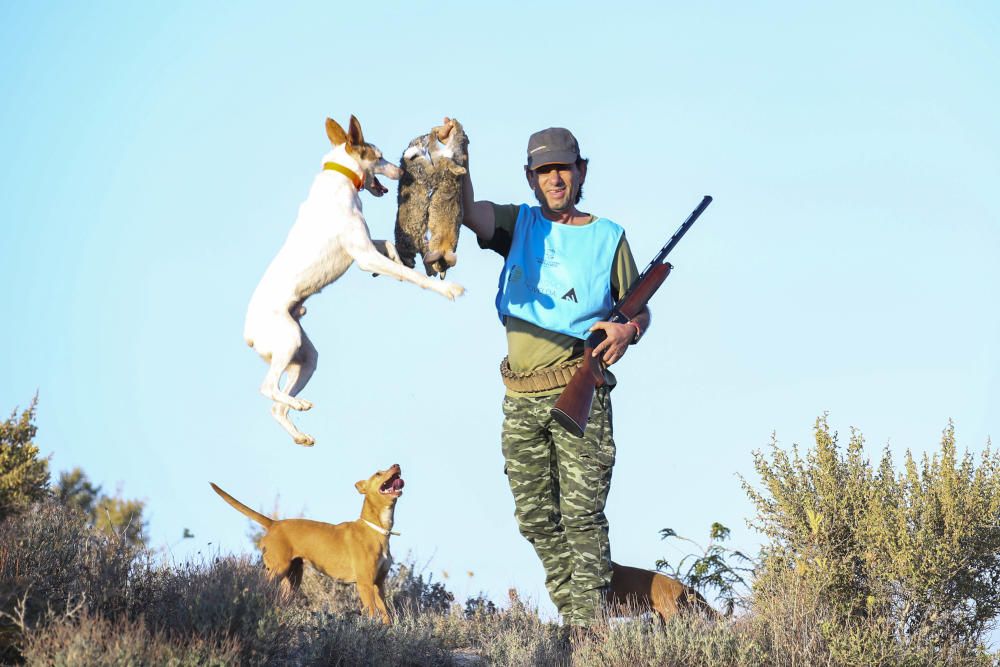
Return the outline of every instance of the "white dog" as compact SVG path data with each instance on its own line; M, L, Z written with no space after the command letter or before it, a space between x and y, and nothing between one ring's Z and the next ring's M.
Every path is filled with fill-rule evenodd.
M316 440L297 429L287 416L289 408L302 411L312 407L311 402L296 398L316 369L318 353L300 325L300 319L305 313L304 300L338 279L354 261L363 271L392 276L435 291L451 300L465 292L460 285L431 278L402 265L392 243L388 241L373 241L363 215L359 193L362 187L377 197L387 192L374 174L380 174L392 179L400 178L401 168L386 161L377 147L364 141L360 123L352 116L348 133L333 119L326 119L326 130L333 149L323 157L323 170L316 176L285 243L264 274L249 303L244 332L244 339L270 366L260 389L262 394L274 402L270 412L298 444L312 446ZM285 383L278 387L283 374Z

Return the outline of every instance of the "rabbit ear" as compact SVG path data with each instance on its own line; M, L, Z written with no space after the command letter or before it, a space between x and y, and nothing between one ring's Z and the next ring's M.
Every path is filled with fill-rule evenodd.
M330 118L326 118L326 131L330 141L333 146L338 146L347 143L348 139L347 135L343 128L334 120Z

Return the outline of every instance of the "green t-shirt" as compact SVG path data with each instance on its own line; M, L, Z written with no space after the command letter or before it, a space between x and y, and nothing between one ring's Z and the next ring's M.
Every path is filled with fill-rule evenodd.
M515 317L506 317L505 323L508 346L508 361L512 371L523 373L553 366L582 355L584 341L568 335L551 331ZM505 258L509 252L519 209L518 205L494 205L495 229L493 238L488 241L477 239L481 248L493 250ZM622 234L614 259L614 264L611 273L611 294L616 302L620 299L638 276L638 270L624 234ZM561 388L532 394L536 396L559 393ZM615 383L613 375L606 371L609 385ZM523 395L509 390L510 395Z

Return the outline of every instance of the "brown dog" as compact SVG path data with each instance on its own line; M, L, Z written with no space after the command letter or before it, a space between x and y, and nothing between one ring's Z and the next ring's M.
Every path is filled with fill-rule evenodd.
M682 609L694 610L714 617L718 614L697 591L664 574L638 568L613 563L613 575L609 593L607 599L612 608L612 614L630 611L647 611L651 609L665 622Z
M384 583L392 561L389 549L389 538L393 524L394 508L404 485L399 465L395 464L386 470L378 471L366 480L359 480L354 487L365 497L359 519L334 525L305 519L273 520L245 506L213 483L212 488L233 507L265 528L267 532L260 542L264 563L271 578L280 578L294 591L301 582L305 560L331 578L355 584L364 609L372 618L379 616L386 625L390 620L384 597Z

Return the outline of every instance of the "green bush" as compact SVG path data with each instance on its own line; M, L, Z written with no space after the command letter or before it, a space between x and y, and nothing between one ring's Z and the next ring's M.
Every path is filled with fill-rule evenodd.
M47 458L39 458L39 449L33 442L37 429L33 423L37 404L37 395L29 407L18 418L16 409L8 419L0 423L0 520L25 508L34 502L43 499L48 493L49 474Z
M142 500L122 498L120 490L113 497L102 493L102 487L93 485L81 468L77 467L70 471L60 473L59 478L52 490L53 494L58 501L84 514L88 519L91 525L109 536L123 536L132 544L146 544L147 540L146 530L148 523L142 516L146 505Z
M939 645L977 646L1000 610L1000 456L987 444L977 466L971 454L957 455L953 424L944 429L939 451L918 461L907 451L902 472L896 472L890 452L886 449L877 468L864 457L864 437L853 428L846 450L842 450L824 415L815 422L815 447L802 456L794 445L789 454L772 442L770 456L755 452L755 467L761 479L761 491L742 481L757 510L756 526L770 541L764 546L754 586L755 591L780 591L796 585L818 592L817 600L829 610L827 632L842 637L859 623L882 628L886 637Z
M675 567L668 559L657 559L656 569L663 572L721 604L725 616L731 616L742 601L748 586L745 575L749 576L754 570L754 561L740 551L723 546L722 542L728 539L731 531L721 523L715 521L710 527L708 544L704 547L693 540L679 535L671 527L660 530L661 539L674 539L692 544L699 551L684 555Z

